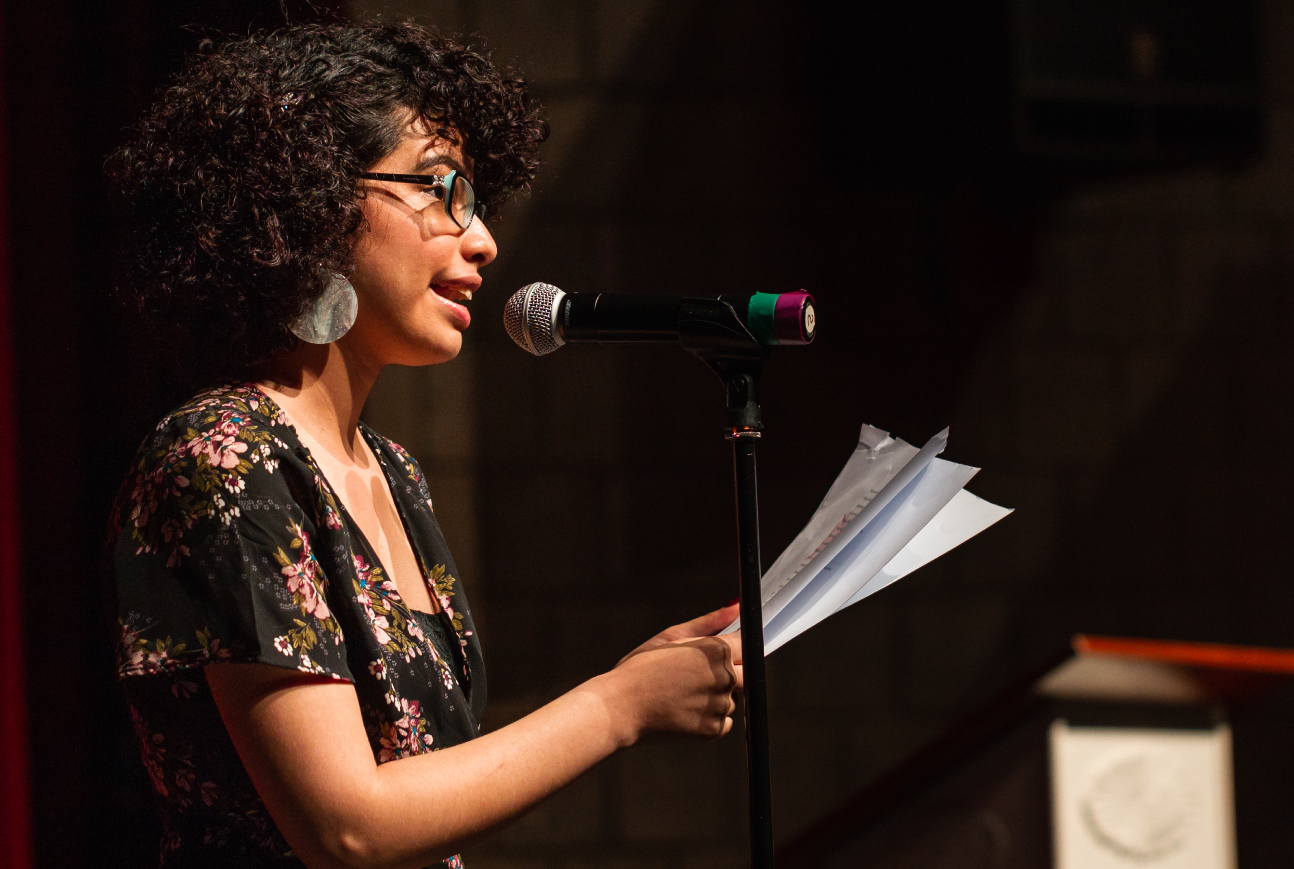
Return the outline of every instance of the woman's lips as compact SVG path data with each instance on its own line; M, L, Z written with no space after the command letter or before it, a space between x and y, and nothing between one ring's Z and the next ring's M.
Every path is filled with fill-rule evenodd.
M464 329L470 325L471 315L467 308L456 300L470 301L473 290L454 286L434 285L430 288L441 300Z

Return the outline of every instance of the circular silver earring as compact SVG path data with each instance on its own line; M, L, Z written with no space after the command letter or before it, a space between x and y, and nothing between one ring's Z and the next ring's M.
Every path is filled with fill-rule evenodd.
M357 295L351 283L340 273L333 272L328 277L322 294L308 305L299 317L289 325L290 331L301 340L313 344L328 344L341 338L352 326L356 317L358 305Z

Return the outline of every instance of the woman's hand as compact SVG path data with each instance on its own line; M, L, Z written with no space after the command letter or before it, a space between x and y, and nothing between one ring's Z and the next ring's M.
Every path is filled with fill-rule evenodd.
M733 623L739 615L739 603L734 601L717 610L687 622L668 628L635 649L623 658L617 666L635 655L651 650L663 645L700 637L712 637ZM740 646L738 643L738 659Z
M742 687L741 632L721 637L713 635L733 622L738 612L734 604L691 621L669 628L630 653L602 680L612 693L608 706L623 711L617 737L623 747L655 734L675 734L717 739L732 728L733 692Z

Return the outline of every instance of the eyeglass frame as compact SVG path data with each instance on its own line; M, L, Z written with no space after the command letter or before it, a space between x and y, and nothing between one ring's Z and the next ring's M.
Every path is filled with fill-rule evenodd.
M468 178L456 169L444 175L435 175L365 172L357 174L359 179L439 186L446 192L443 202L446 215L465 232L470 227L474 218L478 215L485 220L485 206L477 200L474 188ZM452 193L454 181L460 177L467 188L471 203L465 224L460 224L452 210Z

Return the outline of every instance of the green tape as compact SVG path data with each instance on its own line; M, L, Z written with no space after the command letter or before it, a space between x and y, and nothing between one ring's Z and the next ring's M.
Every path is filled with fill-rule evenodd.
M752 335L763 345L773 345L777 343L774 328L774 315L778 294L756 293L750 298L747 314L747 326Z

